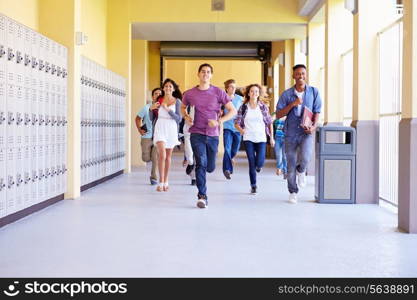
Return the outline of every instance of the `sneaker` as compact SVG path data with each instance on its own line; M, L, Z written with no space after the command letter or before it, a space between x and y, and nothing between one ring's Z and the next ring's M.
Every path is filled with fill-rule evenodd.
M150 183L151 185L155 185L159 183L158 182L157 180L152 178L151 176L150 179Z
M251 194L255 195L257 192L257 187L255 186L256 187L251 187Z
M186 174L189 175L190 175L194 168L194 164L192 165L187 165L186 170Z
M257 166L256 171L257 173L261 172L262 168L258 168Z
M289 201L290 203L295 204L297 203L297 193L290 193L289 197Z
M226 178L226 179L230 180L231 178L231 172L229 170L225 170L224 172L223 170L224 175Z
M306 174L305 172L299 173L297 171L297 179L298 187L305 188L307 184L306 179Z
M208 202L207 197L206 195L202 195L198 194L198 196L197 207L202 208L206 208L208 206Z
M196 179L192 179L191 181L191 185L194 186L196 185Z

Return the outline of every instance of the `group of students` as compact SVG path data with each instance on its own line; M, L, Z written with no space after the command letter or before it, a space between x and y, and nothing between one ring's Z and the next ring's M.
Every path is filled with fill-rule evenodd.
M276 117L274 122L269 112L269 108L261 99L262 87L255 83L246 87L243 97L236 94L236 82L231 79L225 82L225 91L210 84L213 73L213 67L206 63L199 66L198 72L199 84L182 94L177 84L171 79L166 79L160 88L152 90L152 103L147 104L137 115L135 122L142 139L142 160L146 162L152 161L152 169L150 179L151 184L157 185L156 191L169 191L168 179L172 153L175 146L179 145L178 132L181 120L183 120L183 129L186 169L186 173L192 176L192 184L197 184L197 207L204 208L208 206L206 173L214 172L218 148L220 124L223 124L224 149L223 164L223 175L230 180L233 173L234 158L239 149L241 140L243 141L249 164L249 176L252 195L257 192L257 175L264 165L267 141L274 147L277 159L277 175L283 174L288 183L289 200L292 204L297 202L298 187L303 187L306 183L306 167L311 157L312 143L312 134L316 128L321 107L321 100L317 89L306 84L306 67L302 65L293 66L294 86L281 95L276 108ZM301 125L301 120L304 107L308 107L313 112L312 125L308 128ZM159 170L159 183L156 174L156 162Z

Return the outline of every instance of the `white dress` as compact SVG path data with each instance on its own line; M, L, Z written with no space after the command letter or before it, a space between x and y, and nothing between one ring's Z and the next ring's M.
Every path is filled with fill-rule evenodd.
M158 118L156 122L155 127L153 140L154 146L158 142L163 141L165 144L165 148L170 149L174 148L175 146L180 144L178 137L178 127L176 121L171 117L166 109L160 107L158 110ZM171 110L175 110L175 103L167 107Z

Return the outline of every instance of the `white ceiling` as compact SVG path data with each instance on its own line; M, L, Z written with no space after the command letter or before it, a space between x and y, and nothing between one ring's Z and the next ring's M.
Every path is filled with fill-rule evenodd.
M134 23L132 26L132 38L137 39L153 41L274 41L290 39L304 39L306 36L306 24L261 23Z

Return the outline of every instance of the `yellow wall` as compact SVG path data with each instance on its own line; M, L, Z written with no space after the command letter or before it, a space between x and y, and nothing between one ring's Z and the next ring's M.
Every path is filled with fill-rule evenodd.
M39 2L44 0L16 0L12 1L0 0L0 12L8 17L17 21L27 26L36 31L38 31L39 25L39 17L38 10Z
M326 22L325 31L325 79L326 83L325 94L325 98L329 100L324 103L325 109L324 120L329 123L336 122L343 122L343 91L342 78L343 71L342 58L342 54L353 47L353 18L351 13L345 9L343 0L327 0L325 7L325 18Z
M325 93L324 70L324 51L323 46L325 42L325 23L316 23L310 22L308 25L308 49L307 64L308 80L307 78L309 84L318 88L323 101L325 104ZM320 122L323 122L325 113L325 105L322 105L322 110L320 116Z
M160 84L160 42L148 42L148 56L149 60L148 89L150 91L154 88L159 86Z
M133 120L131 118L132 105L131 92L131 70L132 66L131 59L132 55L131 54L132 41L131 36L131 25L129 21L129 14L130 8L128 0L107 0L107 68L126 78L126 97L127 101L125 106L126 126L125 137L131 137L131 125ZM126 154L125 161L126 163L125 172L130 172L131 166L131 139L126 138Z
M39 3L39 31L43 34L68 47L68 84L67 113L68 123L67 134L68 138L67 155L68 177L68 187L64 198L77 198L80 194L80 173L81 151L81 145L80 112L81 107L80 98L80 58L81 51L80 46L76 46L74 36L76 31L80 31L81 16L80 12L81 4L80 0L41 0Z
M294 65L298 64L302 64L306 65L306 61L307 61L306 55L302 52L301 53L302 48L301 50L302 41L300 40L294 40Z
M404 36L403 66L403 71L402 75L403 80L402 95L402 119L417 118L417 58L415 54L415 42L417 39L417 4L411 0L406 0L404 4L405 5L404 24L404 32L410 32ZM403 228L407 228L404 225Z
M237 86L241 87L253 83L261 83L262 75L261 62L256 60L231 60L209 59L202 60L198 59L166 59L164 65L165 78L171 78L178 82L181 86L182 92L193 87L198 84L197 72L200 65L207 62L213 66L214 71L212 79L212 84L221 88L224 88L224 81L232 78L236 80Z
M107 53L107 0L81 0L81 31L88 36L88 42L82 46L82 54L94 61L106 67L107 63L106 59Z
M286 40L285 43L285 73L284 78L285 86L285 90L289 88L293 85L292 71L292 67L294 66L294 59L295 40Z
M165 0L154 0L150 3L142 0L130 0L131 14L131 21L134 22L227 22L257 22L306 23L307 18L298 15L298 1L278 0L229 0L225 1L225 11L221 12L211 12L211 1L207 0L192 1L188 0L178 0L174 2L169 2Z
M391 0L368 0L359 2L358 14L354 14L353 21L354 26L353 39L353 97L352 118L354 121L359 120L379 120L379 107L378 98L379 100L378 73L378 44L377 33L388 25L393 22L395 16L393 12ZM376 15L375 7L378 7Z
M141 153L140 136L138 132L134 121L138 112L141 110L146 103L148 97L147 93L148 79L148 42L143 40L133 40L132 45L132 98L131 123L127 126L131 127L131 132L132 142L131 140L132 165L137 166L144 165L144 163L141 159Z
M271 49L271 62L273 65L277 59L278 61L278 57L281 53L285 55L285 41L280 41L278 42L272 42ZM285 89L285 80L286 82L285 75L285 65L280 65L279 63L279 94L281 94Z

